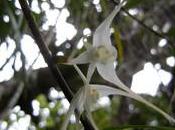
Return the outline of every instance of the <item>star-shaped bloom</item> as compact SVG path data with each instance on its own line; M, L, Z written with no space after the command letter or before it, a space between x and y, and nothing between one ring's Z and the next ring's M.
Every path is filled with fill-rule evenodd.
M75 113L75 114L79 121L79 119L82 113L85 112L89 120L93 126L95 130L99 130L98 129L92 117L91 112L91 106L101 97L105 97L111 95L119 95L128 97L136 100L140 102L145 104L158 112L168 119L170 121L174 123L175 121L173 118L159 108L144 99L138 95L137 95L133 93L129 93L120 89L114 88L104 85L94 84L90 84L79 68L75 65L74 66L84 83L84 86L81 88L79 90L74 96L70 104L70 106L65 118L65 119L61 128L61 130L66 130L69 122L70 116Z
M70 106L65 118L65 119L61 128L61 130L66 130L67 127L69 122L70 116L75 113L76 117L79 120L80 117L83 112L86 114L89 120L93 126L95 130L99 130L98 129L92 117L91 112L91 107L98 99L98 98L111 95L120 95L129 97L133 97L128 94L128 93L116 88L109 87L105 85L91 84L90 85L87 79L81 71L75 64L74 67L83 81L84 82L84 86L79 89L79 90L74 96L70 104Z
M157 111L161 114L167 119L171 122L175 122L175 120L170 116L154 105L147 101L139 95L138 95L132 91L120 80L116 74L115 70L114 63L117 57L117 51L115 47L111 44L110 35L110 26L112 21L115 16L120 10L122 6L122 3L120 3L103 22L99 26L96 30L93 36L93 43L92 47L91 47L77 57L69 61L69 64L85 64L89 63L89 65L87 75L87 82L89 83L90 80L96 68L101 77L119 87L119 88L124 91L122 92L128 95L128 97L132 98L138 101L143 103L148 106ZM80 98L82 93L84 92L84 88L76 97L78 97L85 102L87 102L87 97L81 98ZM88 103L83 103L82 105L78 104L79 105L75 105L75 103L73 103L74 108L70 109L73 111L75 107L75 106L83 106ZM95 87L98 92L100 88ZM83 96L88 96L85 94L83 94Z
M115 8L111 13L99 26L96 30L93 36L93 43L92 47L88 48L87 51L84 52L77 57L69 61L69 64L85 64L90 63L89 67L88 68L87 79L89 82L96 68L100 75L106 80L115 84L122 89L126 91L130 91L119 79L115 72L115 70L114 63L117 57L117 51L115 47L111 44L110 33L110 26L112 21L115 16L120 10L122 6L122 3L119 4L119 5L115 7Z
M75 95L70 104L70 106L65 118L65 119L61 128L61 130L66 130L69 122L70 116L75 113L76 117L78 117L79 118L82 113L85 112L89 120L93 126L95 130L98 130L97 126L96 126L91 114L91 107L98 99L98 98L111 95L120 95L124 96L131 97L128 93L118 89L106 86L106 85L91 84L87 84L81 88L80 89Z

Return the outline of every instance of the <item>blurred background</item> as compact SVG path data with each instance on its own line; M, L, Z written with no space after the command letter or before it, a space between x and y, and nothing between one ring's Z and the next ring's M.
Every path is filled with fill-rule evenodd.
M35 42L21 10L18 0L1 0L0 3L0 130L58 130L64 119L66 112L69 107L69 103L60 89L54 80ZM113 21L111 28L111 39L113 44L118 50L118 58L116 64L116 72L122 81L134 91L170 114L175 117L175 95L174 93L175 83L175 1L173 0L133 0L127 0L120 12ZM76 56L85 50L92 42L92 37L95 30L98 26L109 14L118 2L118 0L27 0L33 16L42 35L45 42L51 51L54 58L71 89L75 92L81 87L82 82L73 67L61 64L65 62L68 58ZM93 105L94 109L93 116L96 123L100 130L111 130L124 125L144 125L142 129L145 129L144 126L172 126L162 116L144 105L128 98L117 96L112 96L99 99L97 104ZM92 82L99 83L110 84L102 80L96 71ZM69 130L75 130L75 118L73 115L70 120ZM87 65L81 65L80 68L85 74L87 70ZM138 128L130 128L126 130L138 130Z

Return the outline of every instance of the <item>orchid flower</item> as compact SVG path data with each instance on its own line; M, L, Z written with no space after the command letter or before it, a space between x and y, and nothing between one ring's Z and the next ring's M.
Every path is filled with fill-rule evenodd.
M110 38L110 25L112 21L115 16L120 10L122 6L122 3L120 3L102 23L96 30L93 36L93 46L88 49L77 57L77 58L70 60L69 64L83 64L90 63L87 74L87 83L89 83L92 76L96 68L97 68L98 73L100 74L102 78L114 84L121 89L120 92L125 93L125 96L132 98L140 102L141 102L155 110L161 114L167 119L171 122L174 122L175 124L175 119L174 119L166 113L151 103L147 101L143 98L132 91L120 80L116 74L115 70L114 63L117 57L117 51L114 46L112 46ZM91 85L85 85L85 88L88 88L86 87ZM116 91L119 92L119 89L116 89ZM96 86L96 90L99 91L100 88L98 90ZM84 98L84 100L85 101L88 98ZM101 85L96 85L100 87ZM81 97L80 93L79 96L80 97ZM82 100L83 98L79 98Z
M88 81L79 68L75 65L74 66L75 68L84 82L84 86L81 88L79 90L75 95L71 102L69 109L66 115L65 119L61 128L61 130L66 130L67 127L69 122L70 116L75 112L76 117L80 118L81 114L85 111L85 113L92 124L95 130L99 130L98 129L92 117L91 112L91 106L99 99L97 98L105 97L111 95L119 95L127 97L129 97L138 101L146 104L150 107L161 113L163 115L168 118L168 120L174 121L175 120L160 109L142 98L143 97L136 97L133 93L133 95L129 93L119 89L110 87L105 85L93 84L89 84Z
M85 113L95 129L95 130L99 130L98 129L94 122L91 114L91 110L90 106L92 106L98 99L98 98L111 95L120 95L124 96L131 97L128 93L118 89L106 86L107 85L90 84L87 86L83 86L75 95L71 102L69 109L67 113L61 129L62 130L66 130L67 126L69 122L70 116L75 113L76 114L78 114L78 118L79 118L81 114L85 111Z
M175 121L173 118L159 108L144 99L140 96L138 95L137 97L135 93L129 93L124 91L120 89L115 88L104 85L94 84L89 84L88 80L87 79L81 71L75 64L74 66L84 83L84 86L79 89L78 91L74 96L70 104L70 106L65 118L65 119L61 128L61 130L66 130L67 127L69 122L70 116L75 113L76 117L78 117L78 121L83 112L85 112L85 113L92 124L95 130L99 130L98 129L92 117L91 112L91 107L95 102L96 104L97 99L103 97L111 95L119 95L131 98L142 103L143 103L157 111L169 120L169 121L174 123Z
M84 83L84 86L80 88L76 94L74 96L70 104L70 106L65 118L65 119L61 128L61 130L66 130L69 122L70 116L75 112L76 117L78 117L78 121L83 112L85 112L85 113L92 124L95 130L98 130L97 126L96 126L91 114L91 107L95 102L96 104L97 99L101 97L112 95L120 95L124 96L131 97L130 94L119 89L114 88L106 86L107 85L89 84L88 81L79 68L75 65L74 66L75 68L79 74ZM133 97L134 99L134 96Z
M115 7L115 8L111 13L102 23L96 30L93 36L93 46L87 49L88 50L84 52L77 57L71 60L70 60L68 64L83 64L90 63L90 64L88 68L87 79L89 82L96 68L100 75L106 80L115 84L117 84L117 86L126 91L131 91L127 88L129 87L124 86L123 84L119 79L115 72L115 70L114 63L117 57L117 51L115 47L113 46L112 46L110 38L110 25L112 21L115 16L120 10L122 6L122 3L119 4L119 5Z

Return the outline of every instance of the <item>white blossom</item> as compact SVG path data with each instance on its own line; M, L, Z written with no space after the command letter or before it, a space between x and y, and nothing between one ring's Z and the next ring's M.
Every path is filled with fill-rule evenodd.
M120 95L129 97L143 103L161 114L167 119L171 122L175 123L175 119L174 119L162 110L151 103L147 101L139 95L130 90L118 77L115 71L114 63L117 57L117 51L115 47L111 44L110 35L110 25L112 21L115 16L120 10L122 6L121 2L111 13L99 26L96 30L93 36L93 46L88 49L77 57L69 61L69 64L73 64L82 78L84 82L84 86L80 89L74 97L72 101L65 121L63 124L62 130L65 130L67 126L69 119L70 115L74 113L75 110L79 112L79 116L80 115L85 111L88 117L95 128L98 129L95 125L95 124L92 118L91 113L90 107L92 103L92 100L94 103L94 98L102 96L113 95ZM94 72L96 68L101 77L117 86L120 89L108 87L109 86L101 85L89 84L89 83ZM87 75L87 77L83 76L83 74L77 69L76 64L86 64L88 63L89 65Z

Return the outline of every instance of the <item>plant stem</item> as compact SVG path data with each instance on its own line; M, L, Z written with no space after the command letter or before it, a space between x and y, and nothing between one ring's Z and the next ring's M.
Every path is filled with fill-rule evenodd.
M19 0L19 2L21 6L23 12L28 24L29 28L30 28L34 38L40 50L42 55L43 55L44 59L48 66L53 76L57 82L57 83L62 90L68 100L71 101L73 94L69 87L69 86L65 80L60 70L57 65L53 62L53 59L51 53L46 45L43 40L41 36L37 26L31 14L31 12L27 3L26 0ZM94 130L93 126L92 125L88 119L87 117L81 117L82 124L84 125L85 130Z

